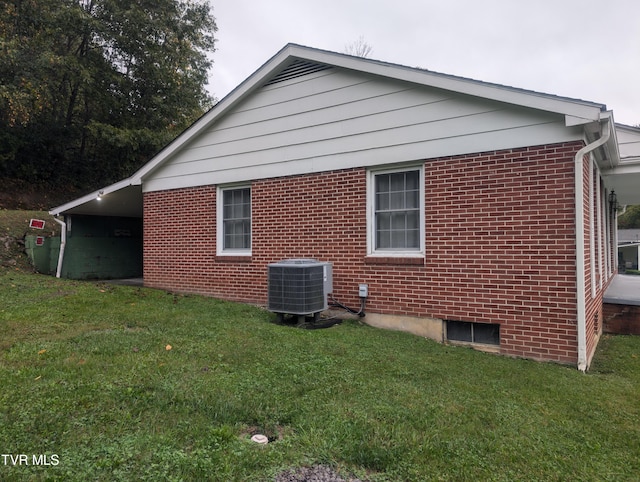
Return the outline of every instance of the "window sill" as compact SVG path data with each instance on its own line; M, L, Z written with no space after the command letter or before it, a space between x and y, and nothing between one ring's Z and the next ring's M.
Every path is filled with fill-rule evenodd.
M395 256L378 256L370 255L365 257L365 264L370 265L388 265L411 266L417 266L424 265L424 256L413 256L409 257Z
M245 255L216 255L215 260L217 262L242 263L250 263L252 260L252 256L249 254Z

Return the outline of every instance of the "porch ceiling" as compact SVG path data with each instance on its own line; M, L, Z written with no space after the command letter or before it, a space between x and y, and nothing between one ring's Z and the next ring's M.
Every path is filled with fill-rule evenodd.
M124 185L113 185L94 192L68 204L55 208L49 212L54 215L65 214L87 215L98 216L111 216L132 217L141 218L143 214L143 199L141 185L134 185L126 184Z
M618 203L622 205L640 205L640 128L616 124L616 133L620 156L617 162L609 168L602 171L605 184L610 191L614 190L617 196Z

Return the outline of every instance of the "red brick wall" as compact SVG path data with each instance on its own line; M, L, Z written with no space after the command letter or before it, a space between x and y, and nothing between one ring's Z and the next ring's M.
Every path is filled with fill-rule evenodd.
M425 162L425 198L426 256L416 264L366 258L366 170L362 168L254 181L252 185L252 257L245 260L216 258L215 216L216 186L147 193L144 197L145 227L144 275L147 286L198 293L242 301L266 303L267 263L289 258L310 257L334 263L334 296L344 303L358 306L358 283L369 283L368 311L373 312L501 324L501 353L575 364L577 354L573 156L583 143L570 143L429 160Z
M438 318L501 323L501 352L513 355L575 363L577 353L576 328L574 196L573 156L582 144L574 143L438 160L427 164L427 209L427 239L428 254L427 265L433 273L436 290L430 290L431 303L436 307L431 314Z

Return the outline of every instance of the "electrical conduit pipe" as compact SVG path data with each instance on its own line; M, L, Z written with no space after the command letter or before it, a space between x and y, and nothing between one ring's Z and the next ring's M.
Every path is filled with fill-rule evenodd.
M592 143L585 146L577 152L574 159L575 169L575 199L576 207L575 211L576 221L576 268L577 290L577 320L578 342L578 369L584 373L587 368L586 323L585 266L584 212L584 207L583 200L584 196L583 175L583 170L584 156L590 153L607 142L611 134L611 119L605 119L605 129L601 137Z

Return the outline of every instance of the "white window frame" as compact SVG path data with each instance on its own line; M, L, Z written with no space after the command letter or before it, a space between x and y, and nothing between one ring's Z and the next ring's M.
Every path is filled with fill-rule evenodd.
M217 239L216 243L217 247L216 254L219 256L251 256L251 247L242 249L234 248L224 248L225 237L224 226L224 192L236 190L249 189L251 195L250 214L251 229L250 236L250 244L253 244L253 194L250 184L221 185L217 188L216 203L216 217L217 221L216 226Z
M424 257L425 253L425 192L424 163L419 164L410 164L401 166L376 168L368 170L367 177L367 256L390 257ZM375 176L382 174L390 174L417 170L419 173L419 249L376 249L375 195Z

